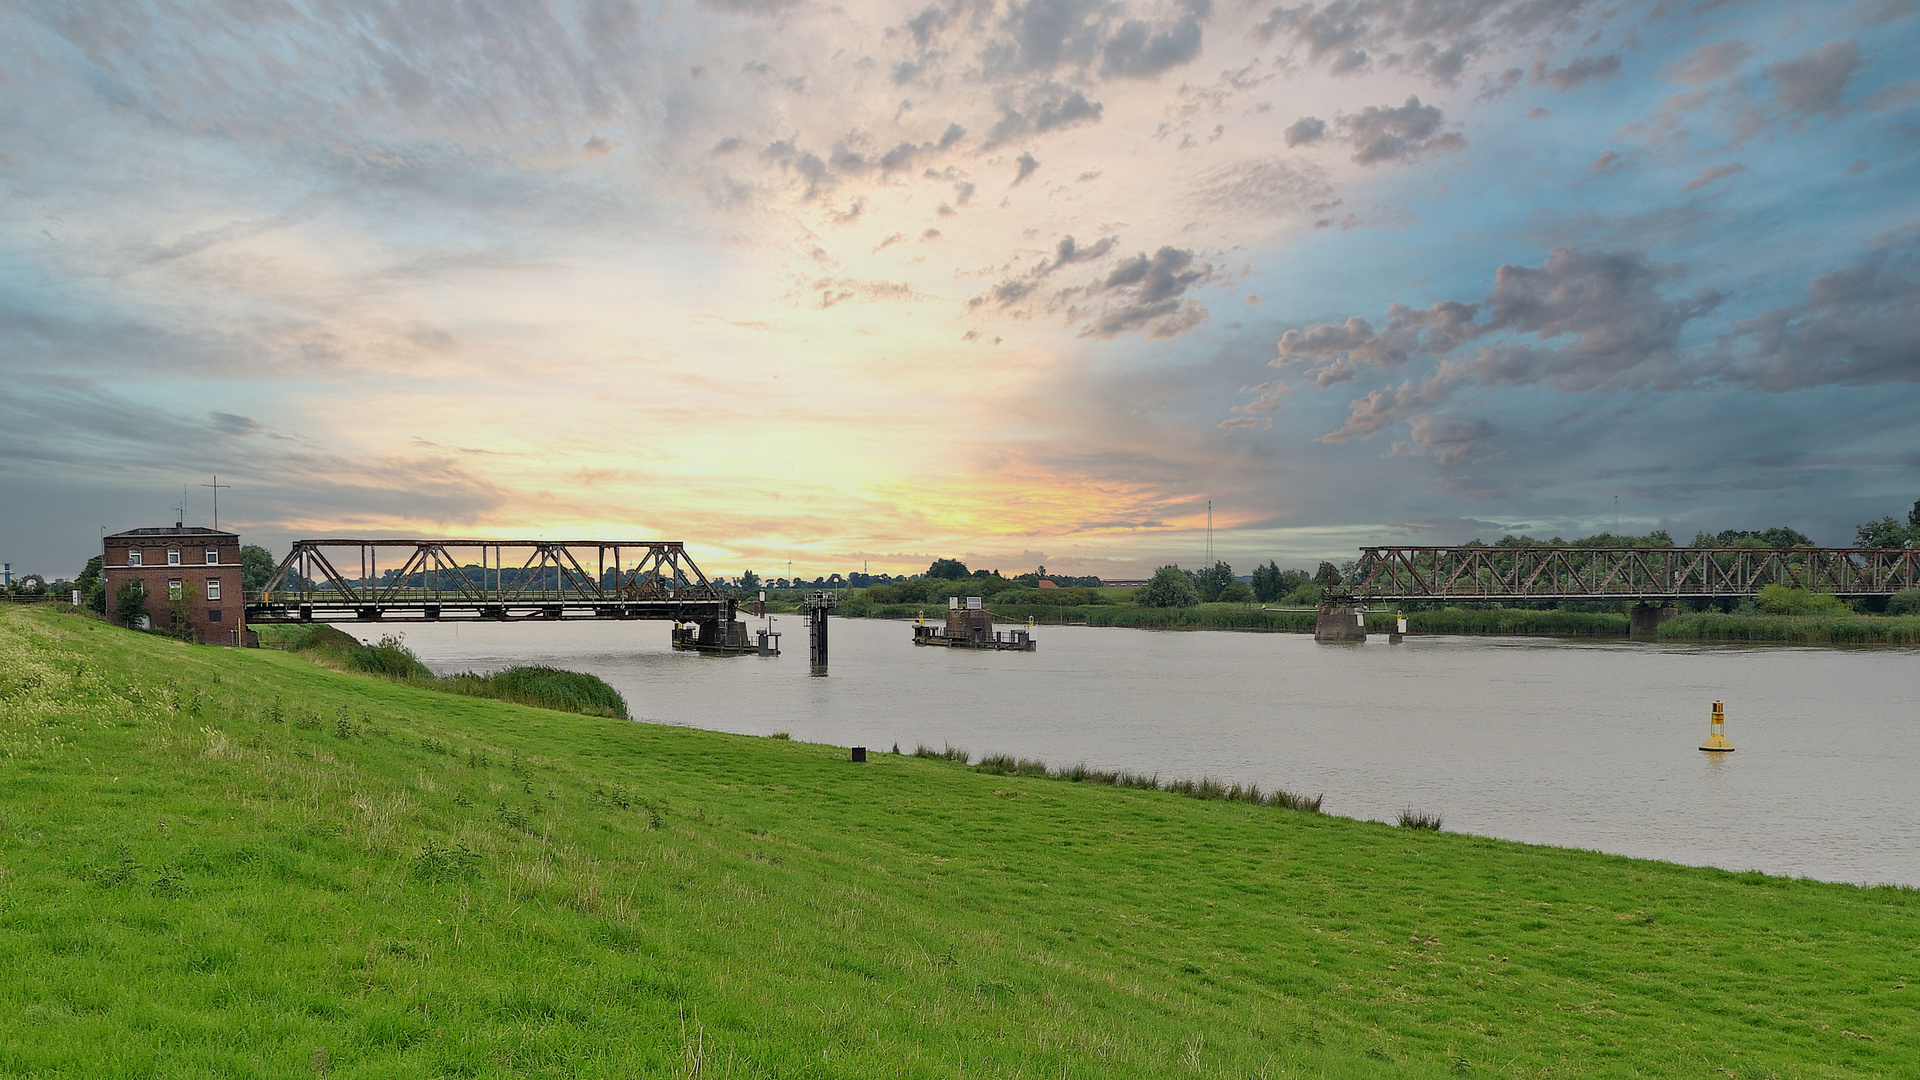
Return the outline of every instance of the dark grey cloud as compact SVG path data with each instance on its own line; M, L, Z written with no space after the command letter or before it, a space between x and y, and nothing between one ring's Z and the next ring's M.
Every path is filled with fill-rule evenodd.
M1550 85L1563 92L1576 88L1590 82L1603 82L1620 72L1623 60L1618 53L1599 57L1579 57L1562 67L1550 69L1543 61L1536 61L1531 67L1528 77L1529 86Z
M1002 105L1002 117L990 130L982 148L990 150L1027 135L1067 129L1099 122L1103 111L1102 103L1088 100L1083 91L1048 82L1025 90L1019 105Z
M1698 384L1707 374L1678 350L1679 336L1688 323L1711 312L1723 298L1710 290L1678 301L1665 295L1662 287L1685 277L1685 267L1652 263L1638 253L1555 249L1540 268L1506 264L1497 271L1494 292L1479 302L1443 301L1423 310L1394 304L1381 330L1361 318L1289 331L1280 339L1275 367L1301 366L1322 387L1351 379L1368 367L1402 367L1421 357L1440 361L1431 375L1375 390L1351 403L1347 422L1322 440L1337 443L1364 437L1447 404L1458 392L1473 386L1542 386L1572 394L1650 387L1668 389Z
M1304 52L1304 65L1322 68L1331 74L1358 74L1379 67L1408 72L1441 85L1454 85L1476 57L1491 50L1510 51L1546 33L1568 32L1576 28L1589 0L1425 0L1411 4L1403 0L1334 0L1321 6L1310 3L1273 8L1252 30L1257 38L1282 42Z
M1899 234L1881 239L1873 251L1852 265L1812 280L1804 301L1736 323L1722 339L1716 353L1726 366L1725 379L1775 393L1817 386L1920 382L1920 226L1911 226Z
M1130 19L1123 23L1104 46L1100 71L1103 76L1138 78L1153 77L1193 59L1200 53L1202 37L1200 21L1205 13L1199 12L1164 28L1158 28L1144 20Z
M1030 152L1023 152L1016 160L1016 174L1010 186L1017 186L1026 180L1040 167L1040 163L1036 160Z
M1084 336L1108 338L1139 331L1151 338L1162 339L1178 336L1207 319L1206 309L1184 295L1189 289L1210 277L1212 267L1196 264L1191 251L1164 246L1150 256L1143 253L1118 264L1109 273L1081 291L1095 300L1095 309L1082 332Z
M1282 131L1284 142L1289 147L1311 144L1324 137L1327 125L1324 121L1315 117L1306 116L1299 119Z
M996 308L1005 309L1030 297L1048 277L1067 266L1100 260L1109 253L1117 242L1115 236L1104 237L1091 246L1082 246L1069 234L1058 242L1051 258L1043 258L1024 272L999 282L984 295L969 300L969 309L989 304Z
M1464 136L1443 130L1444 118L1442 110L1435 106L1421 104L1417 96L1410 96L1401 107L1369 106L1355 114L1345 114L1334 120L1344 140L1355 149L1351 159L1358 164L1367 165L1406 160L1430 152L1455 152L1467 146Z
M1050 78L1063 69L1094 73L1103 78L1150 78L1190 61L1200 53L1204 23L1211 13L1210 0L1189 0L1173 18L1159 21L1129 16L1126 6L1106 0L1032 0L1010 4L999 23L999 34L987 42L980 51L982 66L989 75L1036 75Z
M1773 100L1790 117L1803 118L1818 114L1837 116L1844 108L1842 97L1847 86L1858 72L1862 63L1859 46L1853 39L1828 42L1801 56L1765 65L1762 69L1763 76L1774 83Z
M1494 425L1485 419L1449 411L1440 413L1420 413L1409 422L1409 440L1392 442L1388 452L1389 456L1410 456L1429 453L1443 466L1475 457L1498 434Z

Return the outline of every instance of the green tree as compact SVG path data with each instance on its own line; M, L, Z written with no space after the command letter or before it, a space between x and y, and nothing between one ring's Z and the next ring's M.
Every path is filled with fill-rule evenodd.
M1312 583L1323 588L1341 585L1341 575L1332 562L1322 561L1312 579Z
M1231 566L1224 561L1217 561L1212 566L1193 572L1193 581L1203 602L1213 602L1219 600L1223 591L1234 582L1234 576Z
M1889 515L1876 521L1871 521L1858 526L1856 530L1855 546L1865 548L1905 548L1913 539L1913 532Z
M1165 566L1157 570L1153 578L1134 594L1135 604L1150 607L1182 608L1196 606L1201 602L1199 593L1190 575L1176 566Z
M926 572L926 577L947 580L959 580L969 578L973 576L964 563L953 559L942 558L934 561Z
M269 550L259 545L244 545L240 552L240 561L242 568L242 585L244 591L251 592L264 589L277 566L277 562Z
M761 580L755 572L750 569L744 572L740 579L740 588L751 592L760 588Z
M1251 576L1251 585L1255 598L1263 603L1272 602L1284 594L1279 584L1281 572L1276 563L1270 560L1268 564L1256 566Z
M1766 614L1787 615L1826 615L1850 613L1851 609L1842 601L1830 594L1818 594L1778 584L1770 584L1761 589L1755 599L1757 607Z
M1920 615L1920 589L1909 589L1894 593L1889 599L1886 609L1887 613L1893 615Z
M130 627L137 627L141 618L146 617L146 592L142 582L131 580L122 583L115 594L114 611L119 621Z
M95 556L88 561L74 585L82 592L83 604L92 610L104 614L106 610L106 595L104 581L104 556Z
M1232 582L1221 591L1218 597L1219 601L1235 603L1247 603L1255 600L1255 595L1250 585L1246 582L1236 581Z

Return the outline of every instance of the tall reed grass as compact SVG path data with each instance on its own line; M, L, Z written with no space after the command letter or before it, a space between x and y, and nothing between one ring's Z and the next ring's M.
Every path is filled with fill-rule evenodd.
M1678 615L1658 628L1659 640L1760 641L1829 644L1920 644L1920 616L1820 615L1740 615L1708 612Z
M949 746L938 751L921 743L911 756L970 765L975 771L996 775L1028 777L1133 789L1163 791L1202 800L1236 802L1314 813L1321 811L1323 795L1307 796L1278 789L1263 792L1257 785L1226 784L1210 777L1193 780L1178 780L1162 783L1157 774L1149 775L1121 770L1098 770L1081 763L1065 767L1050 767L1041 761L1002 753L986 755L972 762L967 751Z

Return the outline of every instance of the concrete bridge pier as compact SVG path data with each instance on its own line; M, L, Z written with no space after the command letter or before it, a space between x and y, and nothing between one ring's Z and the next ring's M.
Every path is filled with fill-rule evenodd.
M1651 603L1643 601L1634 605L1630 611L1630 637L1634 639L1652 640L1656 638L1658 626L1678 614L1677 606L1670 602L1655 602Z
M1317 617L1314 637L1316 642L1364 643L1367 637L1363 614L1352 604L1330 604L1321 606Z

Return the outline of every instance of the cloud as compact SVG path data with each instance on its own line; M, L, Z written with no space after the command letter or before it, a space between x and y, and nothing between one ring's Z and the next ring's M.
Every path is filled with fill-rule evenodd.
M588 138L582 145L583 151L593 156L603 156L611 152L613 145L610 141L598 135L594 135Z
M1236 216L1249 215L1265 218L1276 218L1299 214L1321 214L1338 205L1340 201L1319 170L1310 166L1298 166L1277 158L1255 158L1201 174L1196 184L1195 195L1201 205L1216 213Z
M1213 267L1195 265L1192 251L1164 246L1150 256L1144 253L1123 261L1105 276L1082 291L1100 301L1082 332L1084 337L1109 338L1140 330L1150 338L1167 339L1183 333L1209 318L1205 308L1184 296L1188 289L1208 278Z
M1550 85L1563 92L1576 88L1590 82L1603 82L1621 71L1621 57L1618 53L1599 57L1579 57L1562 68L1550 69L1541 61L1536 61L1529 70L1528 81L1530 86Z
M1300 118L1286 128L1283 133L1284 142L1289 147L1310 144L1319 140L1326 134L1326 122L1317 118L1309 116Z
M1373 391L1351 403L1348 422L1323 440L1338 443L1368 436L1418 414L1437 409L1463 389L1477 385L1543 386L1569 393L1604 392L1643 387L1673 388L1697 384L1706 375L1678 352L1679 335L1688 323L1712 311L1723 298L1711 290L1680 301L1665 296L1661 287L1685 276L1684 266L1655 264L1633 252L1589 252L1556 248L1540 268L1506 264L1497 269L1495 291L1479 302L1441 301L1424 310L1393 304L1380 331L1360 317L1288 331L1280 338L1274 367L1300 366L1322 388L1351 379L1368 367L1400 367L1422 357L1440 360L1432 375Z
M1023 152L1016 161L1017 168L1015 177L1009 186L1017 186L1026 180L1040 167L1040 163L1034 158L1030 152Z
M1280 40L1306 52L1306 66L1319 66L1332 75L1361 74L1377 66L1407 72L1443 86L1453 86L1475 58L1490 50L1511 52L1538 35L1569 31L1575 27L1588 0L1474 0L1413 4L1372 0L1335 0L1317 8L1313 3L1274 8L1252 31L1258 40Z
M1421 104L1417 96L1410 96L1401 107L1369 106L1357 113L1338 117L1335 122L1342 132L1344 140L1355 149L1351 159L1357 164L1368 165L1391 161L1405 161L1428 152L1456 152L1467 145L1466 138L1456 133L1442 131L1444 116L1439 107Z
M1475 457L1480 448L1496 436L1495 426L1483 419L1450 413L1423 413L1414 417L1409 424L1410 440L1391 443L1388 456L1409 456L1430 453L1442 466Z
M1030 0L1010 5L1000 23L1001 34L987 41L980 51L981 66L988 75L1052 75L1064 69L1105 78L1150 78L1195 59L1202 47L1202 24L1211 14L1210 0L1188 0L1171 20L1150 20L1127 17L1126 6L1099 0ZM934 40L935 32L919 39L925 49ZM952 20L941 18L941 30Z
M1115 245L1116 237L1105 237L1089 247L1081 247L1069 234L1059 241L1052 257L1041 260L1024 273L1001 281L991 288L986 295L972 298L968 305L971 310L989 304L998 309L1005 309L1030 297L1047 278L1066 266L1098 260L1105 257Z
M1104 46L1101 74L1109 77L1150 78L1194 59L1200 52L1202 35L1200 16L1191 15L1163 29L1141 20L1135 19L1125 21Z
M1588 175L1596 177L1606 175L1626 169L1628 165L1623 156L1613 150L1609 149L1602 152L1587 168Z
M1910 226L1900 234L1879 240L1877 247L1854 264L1812 280L1802 303L1776 308L1735 324L1722 339L1716 353L1729 367L1726 380L1776 393L1816 386L1920 382L1920 228Z
M1762 69L1763 76L1774 83L1774 101L1789 117L1802 118L1824 113L1836 117L1845 109L1840 97L1861 66L1860 48L1853 39L1829 41L1800 57L1765 65Z
M1752 55L1752 50L1740 39L1728 39L1698 48L1679 61L1660 71L1658 75L1670 81L1698 85L1720 80L1737 72L1741 64Z
M991 150L1019 137L1098 123L1104 110L1101 103L1090 101L1081 90L1067 88L1049 83L1027 90L1020 107L1002 106L1000 119L990 128L982 149Z
M1738 162L1725 165L1704 168L1696 177L1681 188L1682 193L1694 191L1731 176L1742 174L1750 171L1746 166Z
M1272 421L1270 417L1262 416L1239 416L1227 418L1215 425L1217 429L1230 431L1237 430L1263 430L1272 428Z

